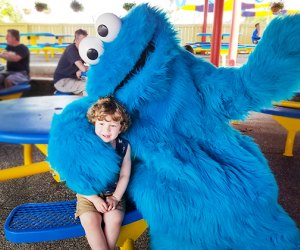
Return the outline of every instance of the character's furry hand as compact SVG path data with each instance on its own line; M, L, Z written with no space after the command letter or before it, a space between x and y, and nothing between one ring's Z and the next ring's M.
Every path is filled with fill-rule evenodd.
M300 13L295 15L291 15L279 17L273 20L267 28L264 33L261 41L259 42L257 47L264 47L265 49L269 47L270 51L272 57L272 52L276 54L278 57L283 58L288 57L287 59L292 58L290 57L295 57L299 58L300 54L300 32L299 34L300 26Z
M300 31L300 14L287 16L275 18L269 25L264 32L261 40L258 44L253 52L249 55L248 62L240 70L237 78L231 82L232 92L227 90L222 95L223 101L225 95L233 97L232 99L228 98L224 101L233 100L235 101L226 106L226 110L233 112L227 115L233 119L239 117L233 114L237 110L257 111L264 107L268 107L272 105L272 101L279 101L291 98L296 90L300 87ZM234 82L239 83L234 86ZM234 104L234 109L230 107ZM239 97L236 96L239 91Z

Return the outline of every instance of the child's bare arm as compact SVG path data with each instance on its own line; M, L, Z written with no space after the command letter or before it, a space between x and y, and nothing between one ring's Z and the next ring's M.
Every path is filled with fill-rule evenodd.
M122 163L119 180L118 181L117 186L113 195L114 196L108 197L107 202L109 204L108 211L115 208L125 192L128 185L129 180L131 172L131 151L130 146L129 144L124 158Z

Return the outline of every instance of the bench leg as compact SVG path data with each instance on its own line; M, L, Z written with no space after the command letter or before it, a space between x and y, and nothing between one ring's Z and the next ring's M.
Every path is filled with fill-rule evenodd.
M296 131L288 131L285 147L285 151L283 155L291 157L293 156L293 147L296 134Z
M24 165L27 165L32 164L32 145L30 144L23 144L23 148L24 160Z
M52 171L50 171L54 180L59 183L63 181L63 180L60 179L60 177L59 173L52 169L50 170Z
M46 156L48 155L48 151L47 153L48 150L47 147L48 149L48 145L46 144L35 144L35 146ZM62 180L61 181L60 176L55 170L51 169L50 171L53 177L56 182L61 182Z
M1 96L0 98L0 102L2 100L8 100L20 98L22 96L23 92L19 92L19 93L10 94L5 96Z
M48 50L44 50L44 54L46 62L47 61L49 61L49 57Z
M26 165L9 168L4 169L0 170L0 181L4 181L13 179L25 177L37 174L49 172L50 170L50 168L49 163L44 161L44 162L33 163L29 165Z
M46 144L35 144L35 145L39 150L40 151L46 156L48 155L47 151L48 145Z
M288 133L287 136L285 147L285 151L283 155L291 157L292 155L293 157L293 148L295 137L297 132L300 131L300 119L295 118L291 118L278 116L272 116L274 120L275 120L286 129Z
M126 239L126 240L122 246L120 246L120 250L134 250L134 241L131 239Z

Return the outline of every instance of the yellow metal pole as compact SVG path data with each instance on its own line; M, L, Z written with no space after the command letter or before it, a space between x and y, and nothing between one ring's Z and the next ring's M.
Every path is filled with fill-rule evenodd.
M46 144L35 144L35 145L45 156L49 155L46 153L48 153L47 151L48 145ZM61 182L62 180L61 181L60 176L55 170L51 169L51 171L50 171L53 177L56 182Z
M23 144L24 160L24 165L28 165L32 163L32 145L30 144Z
M49 61L48 49L44 49L45 56L45 60L48 61Z
M20 178L37 174L48 172L50 171L50 168L49 163L44 161L44 162L35 163L23 166L19 166L11 168L5 169L0 170L0 181L4 181L13 179Z
M20 93L9 94L11 95L2 96L1 95L0 100L7 100L20 98L22 96L23 92L18 92Z
M134 241L131 239L126 239L126 241L124 243L120 248L120 250L134 250Z
M288 131L287 138L286 140L285 151L283 155L291 157L292 155L293 157L293 147L296 134L296 131Z
M58 37L58 44L62 44L63 42L63 37Z
M30 45L35 46L37 45L38 36L31 36L30 39Z
M289 157L293 156L293 148L295 137L297 132L300 131L300 119L294 118L285 117L277 116L272 116L274 120L275 120L286 129L288 133L287 136L285 147L284 155Z
M124 248L125 245L130 246L130 241L132 241L132 242L138 239L147 228L148 226L145 220L142 219L126 225L125 225L121 227L121 231L118 239L117 246L121 247L121 249L134 249L132 248Z
M59 183L59 182L64 181L60 179L60 174L59 176L58 172L54 171L56 170L51 169L51 173L55 181Z
M283 101L279 103L275 103L274 105L278 106L291 108L300 109L300 102L292 101Z
M46 156L47 156L47 144L35 144L36 147Z

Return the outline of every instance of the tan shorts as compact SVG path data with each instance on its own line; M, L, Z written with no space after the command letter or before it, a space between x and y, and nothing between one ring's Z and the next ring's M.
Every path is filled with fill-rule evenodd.
M86 92L85 87L86 89L86 82L79 79L65 78L63 78L55 83L54 86L58 91L63 92L71 92L77 95L81 95L85 96L87 95Z
M83 213L88 212L99 212L95 207L93 203L84 197L78 194L75 196L77 197L77 201L75 217L76 218L82 215ZM120 202L118 204L116 208L117 209L125 212L126 206L126 202L124 198L122 198ZM106 197L112 196L111 192L110 194L104 194L106 195L101 194L99 195L102 199L106 199Z

